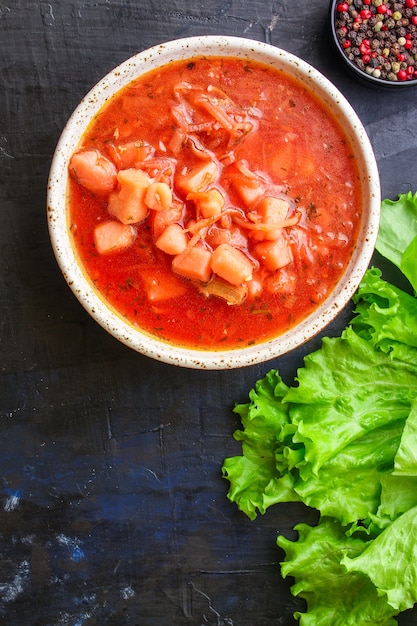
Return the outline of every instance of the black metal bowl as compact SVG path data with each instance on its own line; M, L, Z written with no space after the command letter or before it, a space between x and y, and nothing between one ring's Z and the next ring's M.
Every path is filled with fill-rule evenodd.
M417 49L417 28L411 28L411 17L406 17L406 0L403 3L405 20L409 19L408 29L406 23L380 13L374 3L367 5L361 0L355 0L351 3L340 0L332 0L330 4L330 22L331 36L336 50L341 61L350 74L369 86L388 89L402 89L417 86L417 54L412 55L401 43L400 36L412 43L412 47ZM378 34L390 17L395 23L395 27L384 30L397 39L394 43ZM365 18L356 22L357 31L354 30L355 10L359 17L364 9L373 12L371 20ZM361 37L370 42L368 56L364 45L360 51ZM404 55L405 59L413 57L409 65L398 57L398 53ZM390 52L384 57L382 53L384 42ZM395 55L391 50L393 43L397 44L398 50ZM348 6L348 11L339 11L340 5ZM377 20L383 26L373 29ZM388 0L383 3L386 7L394 3ZM417 16L417 1L414 9L410 10ZM415 67L412 75L407 67ZM393 67L396 72L392 69L392 64L398 64ZM407 14L411 16L408 9Z

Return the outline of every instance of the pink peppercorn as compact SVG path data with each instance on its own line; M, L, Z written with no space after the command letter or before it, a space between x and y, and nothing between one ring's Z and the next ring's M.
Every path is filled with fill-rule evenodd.
M368 9L362 9L359 14L362 19L369 19L372 15L371 11Z
M360 44L359 48L362 55L366 54L370 52L370 43L369 39L364 39L362 43Z
M349 6L345 1L344 3L340 3L336 5L338 6L336 7L338 12L346 12L349 10Z
M403 81L407 79L407 72L404 70L399 70L397 74L397 76L398 80Z
M417 25L417 16L415 15L413 15L411 19L413 25Z
M377 12L380 14L386 14L388 10L388 8L385 4L381 4L381 5L377 7Z
M405 3L406 8L413 9L416 3L416 1L415 0L406 0Z
M404 45L404 48L408 50L412 49L413 47L413 42L409 39L407 39Z

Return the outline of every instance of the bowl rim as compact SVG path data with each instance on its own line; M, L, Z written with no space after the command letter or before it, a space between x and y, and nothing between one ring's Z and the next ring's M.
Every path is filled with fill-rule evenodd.
M383 89L400 89L409 88L417 85L417 78L403 81L391 81L387 79L379 78L366 73L353 63L346 55L337 36L335 20L337 12L336 7L341 0L331 0L330 7L330 26L332 39L335 47L341 60L350 72L362 81L366 81L366 84Z
M245 367L268 361L287 353L311 339L325 328L346 305L356 290L371 260L377 237L381 196L378 168L371 144L364 127L352 106L334 84L310 64L289 52L266 43L244 38L219 35L205 35L176 39L155 45L132 56L107 73L84 97L70 116L60 136L51 162L47 192L47 208L48 228L52 247L58 264L67 283L83 307L103 328L117 339L134 350L158 361L187 368L219 370ZM360 149L359 168L362 174L363 194L369 195L369 211L363 215L360 237L361 246L352 257L342 280L318 308L293 329L265 342L241 348L224 350L202 350L176 346L149 335L132 325L113 309L95 289L77 261L75 250L71 242L66 204L68 167L69 157L77 146L93 115L98 112L107 101L125 85L149 70L174 60L201 56L228 56L248 58L268 64L293 74L312 89L328 108L337 105L337 114L349 128L351 139Z

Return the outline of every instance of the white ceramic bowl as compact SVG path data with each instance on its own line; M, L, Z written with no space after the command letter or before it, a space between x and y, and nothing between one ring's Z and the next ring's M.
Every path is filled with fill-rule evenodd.
M176 40L161 44L135 55L110 72L85 96L68 121L59 140L50 169L47 198L47 211L50 236L56 259L68 284L80 302L95 320L117 339L138 352L160 361L188 368L203 369L228 369L252 365L273 359L294 349L313 337L329 324L348 302L355 291L371 260L379 226L380 190L378 170L372 147L361 122L349 103L330 81L306 62L285 51L264 43L241 38L221 36L202 36ZM152 337L130 324L107 305L103 297L98 294L79 262L70 237L68 212L66 204L69 160L91 120L109 98L140 75L174 60L191 58L203 54L209 56L230 56L248 58L271 65L294 76L316 94L334 113L350 139L358 162L361 179L363 199L363 214L357 246L344 275L334 290L312 314L296 327L276 338L257 345L236 349L210 351L189 349L175 346Z

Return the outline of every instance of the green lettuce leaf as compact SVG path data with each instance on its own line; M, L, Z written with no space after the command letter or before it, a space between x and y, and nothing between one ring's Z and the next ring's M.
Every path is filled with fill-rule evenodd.
M312 473L304 482L301 478L292 487L306 505L318 509L322 515L332 516L344 525L366 518L378 511L380 500L383 479L392 472L393 460L401 435L403 423L396 423L391 426L373 430L346 447L321 467L317 474Z
M407 476L417 478L417 400L412 403L411 409L403 430L400 443L394 460L394 475L399 476Z
M394 469L394 460L411 407L417 396L417 351L406 341L414 341L413 322L417 333L415 301L413 297L389 286L376 270L369 270L360 292L355 322L338 337L323 339L321 348L305 358L304 365L297 373L297 386L287 387L275 370L259 381L249 395L249 403L239 405L234 409L241 417L244 428L233 435L242 442L242 455L226 459L223 466L223 474L230 482L228 497L252 519L275 503L300 501L327 516L332 515L345 525L374 515L379 519L392 514L393 508L380 509L382 485ZM411 325L406 332L392 320L399 315ZM407 360L396 359L400 344Z
M417 367L417 299L393 285L381 279L381 271L375 268L367 271L354 298L356 304L355 315L350 324L357 334L367 339L374 348L384 351L401 360Z
M325 515L333 515L344 525L377 513L380 502L382 481L394 468L394 460L412 403L417 397L417 371L401 363L397 363L386 353L376 351L364 340L348 328L341 338L324 339L322 349L306 357L305 366L298 374L299 387L288 389L274 370L258 383L250 395L250 402L235 409L241 416L244 428L233 435L242 442L243 455L224 460L223 474L230 482L228 497L253 520L257 510L263 514L268 507L279 502L301 501Z
M393 626L397 624L394 617L399 612L388 604L386 596L381 596L368 576L359 571L348 572L341 564L341 556L345 555L354 560L362 555L372 541L347 536L346 531L337 521L331 518L322 518L317 526L311 527L306 524L299 524L295 528L298 532L298 540L293 542L282 536L278 536L277 543L285 552L285 560L281 564L281 572L284 578L291 575L295 581L291 589L293 595L304 598L307 604L307 613L297 612L293 616L300 621L300 626Z
M394 460L394 467L393 472L381 478L381 502L377 514L381 521L385 516L392 521L410 509L417 506L417 402L415 401L411 407L410 413L405 424Z
M243 428L233 435L242 443L242 455L224 460L223 474L230 482L228 497L252 519L277 502L301 502L320 511L320 521L316 528L298 525L299 537L294 543L281 536L277 543L286 551L286 560L280 565L283 576L294 576L292 591L307 601L307 612L294 614L302 626L391 626L396 623L394 616L417 602L417 502L417 299L383 280L378 269L369 269L355 296L355 316L340 337L324 338L320 349L306 357L293 386L287 387L274 369L257 383L246 404L237 405L235 410L241 417Z
M224 477L228 479L231 485L227 497L252 519L256 518L256 508L262 513L265 513L264 494L270 482L276 479L279 475L276 468L276 460L277 438L283 426L289 423L288 408L281 401L288 388L276 371L272 370L261 380L256 383L255 388L249 393L250 403L236 405L234 411L239 414L244 430L237 430L234 434L234 438L242 443L243 456L230 457L224 461L222 471Z
M417 507L414 507L399 517L369 544L359 556L353 557L347 554L342 558L341 563L348 572L362 573L368 577L378 590L379 594L384 594L390 606L395 610L400 612L410 608L417 602Z
M400 362L394 361L383 352L374 350L370 342L358 336L351 328L347 328L340 338L324 338L321 349L306 357L303 368L297 373L298 386L290 388L283 401L291 403L290 411L291 421L298 427L292 439L305 445L305 458L309 465L300 468L301 477L306 480L310 474L317 474L322 466L350 444L375 430L378 442L378 430L407 418L412 400L417 396L417 369Z
M417 241L417 193L408 192L407 194L400 194L397 201L384 200L381 205L381 216L376 248L380 254L389 260L401 270L411 283L415 291L417 291L417 268L416 263Z
M417 505L417 477L413 476L399 476L391 473L381 478L381 488L380 505L378 509L377 514L373 519L379 528L383 528L385 519L390 522L396 519L400 515Z
M411 241L405 250L402 257L401 262L401 266L400 268L404 274L408 279L413 287L414 291L417 292L417 235Z

